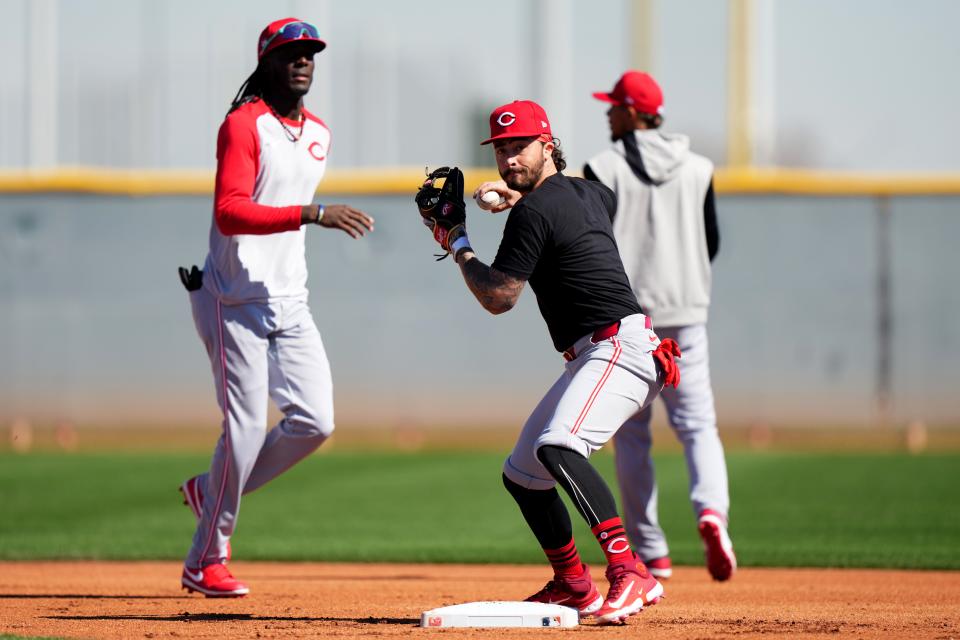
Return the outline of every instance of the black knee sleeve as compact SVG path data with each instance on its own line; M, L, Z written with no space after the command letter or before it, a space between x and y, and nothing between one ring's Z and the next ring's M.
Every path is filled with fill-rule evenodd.
M592 527L597 524L618 516L616 504L611 491L602 477L584 456L570 449L553 445L544 445L536 451L537 458L564 489L588 524Z
M522 487L503 474L502 478L504 486L516 501L528 525L543 549L557 549L567 544L573 537L572 525L568 512L555 487L548 490L535 490Z

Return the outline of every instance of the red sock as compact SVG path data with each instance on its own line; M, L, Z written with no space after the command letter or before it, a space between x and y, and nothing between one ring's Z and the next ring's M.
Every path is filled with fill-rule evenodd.
M546 555L557 576L571 575L580 575L582 562L572 537L567 544L557 549L543 549Z
M609 564L616 564L633 560L633 552L630 546L621 518L617 516L595 525L591 529L599 542Z

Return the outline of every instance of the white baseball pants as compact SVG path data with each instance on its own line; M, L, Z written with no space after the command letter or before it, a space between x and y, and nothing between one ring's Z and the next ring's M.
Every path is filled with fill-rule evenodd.
M190 294L195 324L211 361L218 403L224 415L223 432L216 446L209 472L201 481L204 492L203 514L198 524L186 562L187 566L196 567L225 561L227 543L237 524L241 494L250 492L277 476L314 451L333 431L333 394L330 368L321 337L305 300L286 300L269 303L222 304L205 287ZM272 399L285 416L267 433L268 399Z
M536 457L536 450L545 445L554 445L568 448L587 457L607 443L626 420L647 406L656 396L662 385L662 377L651 354L659 344L659 339L648 327L646 316L638 314L623 319L618 334L594 344L590 335L582 337L574 346L576 357L566 363L565 370L539 403L525 423L514 448L504 465L503 472L510 480L523 487L536 490L546 490L555 486L555 481Z
M679 388L665 387L661 394L667 409L669 423L683 446L689 475L689 496L696 517L705 509L712 509L727 516L729 508L728 479L723 447L718 434L712 389L710 379L708 345L706 325L655 328L661 339L673 338L678 344L683 355L677 360L681 376ZM639 555L646 560L667 556L669 551L665 535L659 524L655 471L650 452L652 442L650 428L652 404L626 421L615 437L615 459L623 506L625 527Z

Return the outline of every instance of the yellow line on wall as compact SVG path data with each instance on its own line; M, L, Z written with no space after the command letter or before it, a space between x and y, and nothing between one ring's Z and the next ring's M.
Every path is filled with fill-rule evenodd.
M786 169L721 169L715 173L715 187L718 194L774 194L820 196L933 195L960 195L960 173L902 173L832 172ZM0 194L27 193L73 193L126 196L212 195L214 180L213 172L204 170L134 170L79 168L66 168L50 171L0 171ZM320 198L327 194L372 195L409 195L411 199L424 177L424 169L411 167L332 170L328 172L318 193ZM468 168L464 170L468 194L480 182L499 179L493 168Z
M804 170L774 169L717 169L715 176L715 191L724 194L774 194L820 196L861 196L960 195L960 173L880 173L858 172L831 172Z
M14 171L0 172L0 193L77 193L138 196L175 195L207 195L213 191L213 173L209 171L173 170L134 170L75 168L66 168L50 171Z
M80 168L66 168L50 171L0 171L0 193L76 193L135 196L190 195L211 195L214 187L214 172L205 170L135 170ZM392 195L414 194L425 178L424 169L403 167L327 171L318 194ZM494 169L464 169L467 185L474 185L484 181L500 179Z

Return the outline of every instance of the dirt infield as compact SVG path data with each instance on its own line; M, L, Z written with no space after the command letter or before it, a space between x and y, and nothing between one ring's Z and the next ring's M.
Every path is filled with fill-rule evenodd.
M673 579L666 583L666 600L637 614L624 627L598 627L587 621L573 630L434 630L418 628L420 614L427 609L470 600L518 600L543 585L549 571L545 567L523 566L235 563L234 572L249 582L252 592L248 598L229 600L207 599L179 591L179 564L154 562L144 563L51 562L47 563L0 563L0 633L78 638L336 638L365 636L398 637L419 634L445 638L516 637L534 634L592 634L614 638L677 638L786 636L808 638L843 636L861 638L960 638L960 572L915 572L860 570L814 570L742 569L729 584L712 583L701 568L678 568Z

